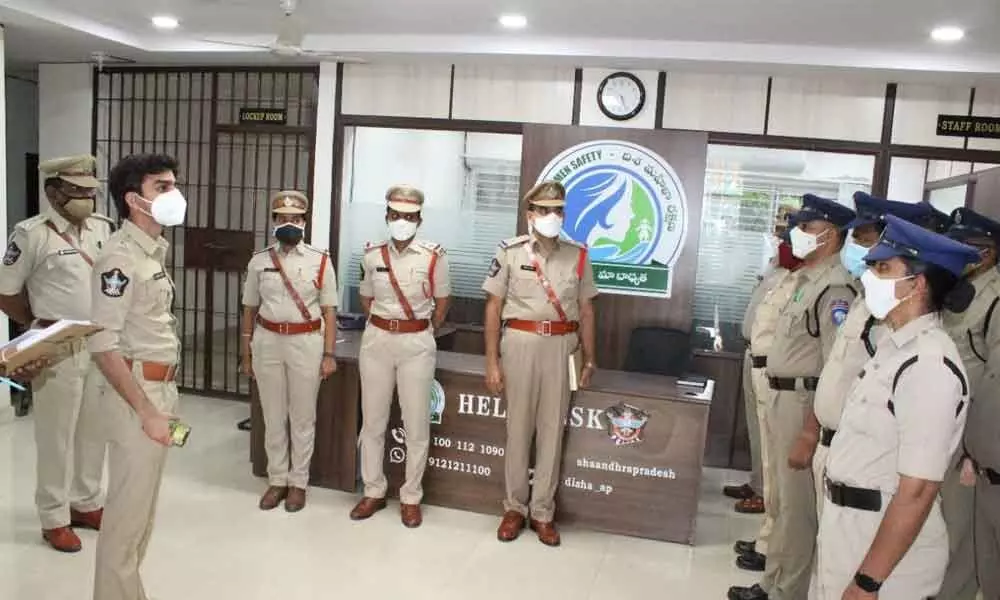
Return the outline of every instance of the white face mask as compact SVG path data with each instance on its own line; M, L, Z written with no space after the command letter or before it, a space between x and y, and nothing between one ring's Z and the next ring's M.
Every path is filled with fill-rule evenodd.
M176 188L159 195L152 201L146 199L139 195L144 201L150 203L151 207L150 211L140 209L141 211L150 216L159 224L165 227L177 226L183 224L185 219L187 204L183 194Z
M535 218L532 224L534 231L540 235L547 238L554 238L558 237L562 229L563 221L562 217L554 213L551 213L547 215Z
M827 243L818 241L819 235L808 233L797 227L791 229L790 236L793 255L797 258L804 259L816 250L820 246Z
M418 227L417 223L412 222L402 219L389 221L388 226L390 236L397 241L405 241L409 240L415 236Z
M861 279L865 294L864 298L866 305L873 316L877 319L882 320L895 308L907 298L899 299L896 296L896 286L897 282L913 278L913 276L909 276L895 279L882 279L875 275L873 271L867 270L862 274Z

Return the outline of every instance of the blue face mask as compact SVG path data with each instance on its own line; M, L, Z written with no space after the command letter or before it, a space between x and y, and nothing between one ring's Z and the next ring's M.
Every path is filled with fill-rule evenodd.
M842 249L840 254L842 263L846 270L855 278L860 278L867 268L864 258L870 250L851 239L848 239Z

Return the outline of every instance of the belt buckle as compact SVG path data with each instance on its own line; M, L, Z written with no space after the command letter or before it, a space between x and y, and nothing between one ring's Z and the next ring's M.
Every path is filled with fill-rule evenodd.
M390 319L389 322L389 331L392 332L398 332L400 323L399 319Z
M552 321L541 321L537 329L539 334L543 336L548 337L552 335Z
M279 329L278 333L281 335L288 335L289 332L288 327L289 324L287 322L283 322L278 324L278 329Z

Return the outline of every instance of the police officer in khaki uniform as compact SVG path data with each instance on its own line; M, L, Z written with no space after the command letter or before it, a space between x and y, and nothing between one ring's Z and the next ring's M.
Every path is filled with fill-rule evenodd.
M571 354L580 349L581 353L574 361L581 368L580 387L588 385L595 368L593 299L597 294L591 266L585 247L560 238L566 190L558 182L546 181L534 186L523 198L530 233L501 243L482 288L489 294L485 311L486 385L495 395L503 392L507 406L507 438L505 454L505 512L496 535L505 542L517 539L528 518L540 541L549 546L559 545L561 539L553 523L565 420L569 409L570 389L568 362ZM533 438L536 446L533 484L529 485L529 466Z
M93 212L98 183L94 173L97 161L89 155L48 160L39 166L51 208L44 213L16 224L0 268L0 309L25 326L45 327L60 319L90 320L89 299L93 261L114 230L112 220ZM104 379L93 364L82 340L75 342L34 380L35 434L37 457L37 484L35 498L45 540L58 551L79 552L82 543L70 526L98 530L101 524L101 492L106 442L100 425L99 404Z
M147 600L139 572L151 536L159 490L171 435L171 419L179 397L174 379L181 349L171 308L174 296L174 284L164 265L169 244L162 236L164 228L183 224L186 212L186 201L176 186L177 161L168 156L144 154L123 158L109 174L109 193L124 224L109 240L95 261L92 285L91 321L104 328L89 339L89 350L108 382L102 404L109 435L109 488L97 551L94 599L99 600Z
M1000 347L1000 323L994 323L994 313L1000 300L1000 274L997 270L997 242L1000 238L1000 224L967 208L958 208L953 213L947 236L979 249L981 261L967 268L964 278L975 288L975 297L962 313L946 310L942 313L944 328L956 345L967 373L973 406L983 390L982 385L991 349ZM976 510L974 477L964 486L960 480L965 449L960 447L942 485L942 509L948 530L950 546L949 564L938 600L975 600L978 588L976 578L973 516ZM973 468L970 460L965 469L970 472ZM995 563L994 568L1000 568L1000 563Z
M768 457L768 441L767 409L776 392L770 389L766 376L767 354L773 342L780 309L789 299L794 290L795 278L789 275L801 266L801 260L792 256L788 237L789 233L787 229L779 234L780 242L776 259L776 268L766 275L754 292L762 296L755 310L749 332L749 346L751 369L749 380L753 393L755 413L759 430L764 515L756 540L738 540L733 547L737 554L736 565L743 570L760 571L765 570L769 539L773 527L774 503L775 497L772 492L773 480ZM789 227L797 227L796 218L792 214L787 222Z
M919 600L936 596L943 580L948 554L948 537L938 497L940 487L961 440L969 400L967 376L955 344L943 330L938 314L966 265L980 260L975 249L887 214L885 231L879 243L865 256L871 267L862 276L866 304L873 316L884 321L892 333L880 340L876 355L868 361L849 393L827 460L826 498L817 542L818 600Z
M414 528L421 524L422 479L426 465L430 440L430 415L428 406L436 363L436 343L434 331L443 324L448 310L451 287L447 257L439 244L415 240L425 196L420 190L407 186L393 186L386 193L387 208L386 217L390 239L366 246L361 266L360 297L369 320L363 336L359 359L362 390L363 425L360 433L361 465L365 495L350 513L352 520L366 519L386 506L387 481L383 471L385 438L394 391L398 389L399 401L406 434L406 479L400 490L401 520L406 527Z
M304 508L314 445L317 397L321 381L337 370L335 358L337 290L336 276L328 254L303 242L309 202L304 194L294 191L280 191L271 198L271 208L275 243L254 255L248 264L243 293L242 365L245 374L256 379L264 420L269 486L259 501L260 510L273 510L284 500L286 512L297 512Z
M781 309L775 331L775 340L767 355L767 372L769 387L776 392L768 400L772 403L767 409L767 457L772 470L773 528L769 539L766 569L761 584L749 588L733 586L728 595L731 600L801 600L807 595L816 535L815 494L811 472L790 469L788 457L798 439L826 357L856 295L851 277L841 264L839 256L848 224L854 219L856 213L834 201L807 194L797 216L798 226L790 232L793 253L805 262L794 274L794 293Z

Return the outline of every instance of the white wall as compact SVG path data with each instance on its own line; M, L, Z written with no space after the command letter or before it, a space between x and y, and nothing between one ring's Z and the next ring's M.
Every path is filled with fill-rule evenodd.
M38 135L39 127L38 104L38 87L37 82L19 78L6 77L6 109L7 179L6 185L7 199L7 233L11 232L14 225L27 217L26 164L26 154L31 153L38 154Z
M0 423L8 422L14 418L14 411L10 402L10 389L6 386L0 384ZM7 170L6 165L6 143L0 147L0 188L6 189ZM7 316L0 311L0 344L9 340L9 322ZM0 202L0 231L7 231L8 225L7 202ZM4 43L4 29L0 25L0 75L4 75L5 68ZM6 115L6 77L2 76L0 80L0 102ZM0 121L0 139L6 140L6 118Z
M39 121L38 147L41 162L52 158L91 153L93 118L93 66L88 63L78 64L43 64L39 66L39 83L38 87ZM41 189L40 209L44 211L49 206Z
M310 218L310 244L318 248L328 248L331 229L333 189L334 181L332 170L335 158L333 152L335 124L335 99L337 94L336 63L321 63L320 68L318 102L317 108L315 145L313 158L315 166L313 181L313 194Z

